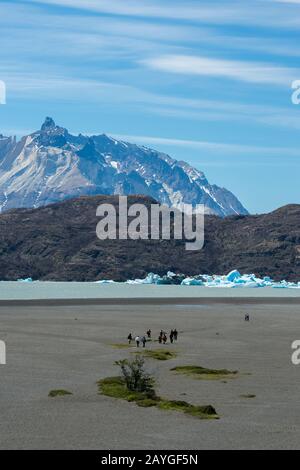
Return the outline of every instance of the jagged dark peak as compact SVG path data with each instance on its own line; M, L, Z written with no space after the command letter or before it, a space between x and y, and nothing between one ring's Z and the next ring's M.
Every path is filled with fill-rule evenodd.
M56 125L55 121L50 117L46 117L44 122L41 127L40 131L37 132L37 134L54 134L68 136L68 130L60 126Z
M35 138L35 140L38 144L45 147L49 147L49 146L62 148L67 144L69 135L67 129L56 125L55 121L50 117L46 117L45 121L41 127L40 131L35 132L31 135Z
M78 151L77 154L79 157L90 160L100 160L104 163L105 161L98 151L96 149L94 140L90 137L87 141L83 148Z
M54 120L50 117L46 117L44 122L41 127L41 131L47 131L56 128L56 125Z

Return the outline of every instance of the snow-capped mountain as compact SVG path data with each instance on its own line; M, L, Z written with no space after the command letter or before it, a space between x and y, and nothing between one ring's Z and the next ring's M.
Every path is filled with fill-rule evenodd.
M209 184L204 174L185 162L175 160L163 153L144 147L114 139L104 134L92 136L72 135L64 128L57 126L51 118L46 118L40 130L24 137L19 141L12 137L5 137L0 134L0 212L13 208L28 207L37 207L81 195L112 194L141 194L151 196L162 203L177 207L184 203L195 205L200 203L205 204L207 212L223 216L237 214L248 214L246 210L235 196L228 190Z

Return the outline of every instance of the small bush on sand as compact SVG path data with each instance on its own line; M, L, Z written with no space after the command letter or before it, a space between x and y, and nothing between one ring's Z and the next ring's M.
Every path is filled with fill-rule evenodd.
M219 419L215 410L211 405L205 406L196 406L183 401L175 401L164 399L156 395L154 388L154 380L144 369L144 358L138 354L135 359L131 361L127 359L115 362L121 367L122 376L105 378L98 381L99 393L110 397L123 399L129 402L135 402L138 406L145 407L151 407L155 406L163 410L171 410L180 411L192 416L202 419Z
M135 402L138 406L145 407L153 407L155 406L162 410L183 412L188 415L196 417L200 419L220 419L216 411L211 405L203 406L198 406L190 404L184 401L176 401L164 399L152 392L150 396L145 392L134 392L127 389L125 381L123 377L109 377L98 381L99 393L110 397L123 399L129 402Z
M131 391L138 392L147 393L150 397L154 392L154 379L145 371L144 366L145 361L143 357L137 354L134 360L123 359L125 360L116 361L116 365L120 366L123 378L125 382L127 389Z

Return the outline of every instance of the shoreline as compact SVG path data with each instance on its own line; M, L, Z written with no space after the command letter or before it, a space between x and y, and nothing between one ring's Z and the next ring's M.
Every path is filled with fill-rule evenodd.
M300 297L202 297L196 298L178 297L165 298L167 297L141 298L81 298L35 299L11 299L0 300L0 307L8 307L43 306L47 307L60 306L85 306L94 305L105 306L114 305L119 306L124 305L128 306L133 305L149 306L154 305L169 306L176 305L185 306L218 305L243 305L247 304L252 305L300 305Z

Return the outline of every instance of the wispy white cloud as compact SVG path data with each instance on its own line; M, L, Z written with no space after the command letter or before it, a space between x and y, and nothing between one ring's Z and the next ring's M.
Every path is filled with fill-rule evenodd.
M97 36L112 36L145 39L155 42L159 41L176 42L198 40L205 37L209 34L214 35L210 28L188 25L156 22L153 18L152 20L139 18L122 18L115 16L110 17L104 16L93 16L88 12L84 15L80 15L72 13L62 16L59 12L49 11L40 8L38 4L27 5L2 2L1 9L0 24L5 27L13 28L22 32L35 30L44 33L57 32L74 34L87 33Z
M296 4L300 4L300 0L272 0L270 1L275 1L277 3L287 3Z
M244 51L280 57L284 58L291 57L300 57L300 50L294 37L284 37L283 34L280 38L276 37L262 37L258 34L256 37L247 35L220 34L218 30L209 31L203 39L198 41L201 44L211 45L231 51Z
M211 58L179 55L164 55L143 60L142 63L147 67L169 73L192 75L206 76L238 80L246 82L280 85L288 86L297 74L297 71L289 68L277 67L259 63L242 61L224 60Z
M135 0L53 0L27 0L31 3L44 4L61 6L89 11L114 15L146 17L194 21L213 24L249 24L290 27L299 25L300 19L296 17L293 10L286 11L278 4L271 5L271 4L262 0L251 0L251 2L237 2L234 0L215 0L200 2L191 1L181 2L175 1L168 5L162 2L155 1Z
M178 2L168 6L157 1L131 0L124 1L120 0L108 1L110 0L28 0L32 3L44 4L62 6L71 8L115 15L160 18L188 20L197 20L195 19L209 20L214 17L214 21L216 21L220 13L223 13L223 21L236 15L232 9L222 8L222 12L213 12L213 8L206 6L201 6L191 2L185 2L184 6Z
M107 18L99 17L72 15L61 16L57 14L45 12L37 8L28 8L21 5L14 5L5 3L1 8L0 22L1 34L1 49L0 54L3 63L5 58L21 54L23 60L31 61L33 65L49 58L49 66L63 57L69 62L76 57L83 57L85 61L91 64L91 72L94 72L95 65L106 59L123 59L129 62L155 51L162 51L181 50L196 32L186 26L174 25L162 25L151 22L145 22L134 19ZM208 34L206 30L197 28L197 37L204 37Z
M44 101L44 96L58 100L62 99L69 102L77 102L79 96L84 96L86 103L98 103L102 106L116 107L125 106L143 115L152 114L170 117L174 119L182 119L212 121L227 121L263 124L269 126L299 128L300 124L300 115L296 106L288 106L284 107L258 104L205 99L190 98L151 92L132 86L95 80L80 78L75 79L66 75L50 75L46 77L41 73L24 73L20 70L13 68L7 68L2 75L7 85L8 97L12 94L19 99L40 100Z
M240 17L245 10L236 4L234 9L231 2L224 6L224 2L216 2L212 7L207 1L200 5L194 2L188 1L183 4L179 2L172 2L172 5L161 4L163 2L139 0L114 0L113 2L109 0L28 0L32 3L55 5L78 9L86 10L95 12L119 15L132 16L152 17L194 20L214 20L216 23L222 16L222 22L231 21Z
M258 122L266 125L284 128L291 130L295 129L300 131L300 111L297 109L295 114L285 112L284 114L279 112L259 117Z
M193 47L198 44L225 48L229 50L239 50L263 52L284 57L300 56L300 51L292 38L276 37L263 38L246 35L234 35L221 33L217 27L188 24L157 21L153 18L131 18L127 17L92 15L89 11L85 14L80 16L76 14L60 15L52 11L47 13L36 3L28 5L3 2L1 8L0 24L3 32L2 39L3 43L2 54L14 48L19 50L30 51L32 55L42 50L49 56L68 54L74 56L95 53L100 51L103 56L110 55L119 56L146 53L151 50L167 50L172 48L173 54L176 49L184 49L189 42L189 47ZM52 43L53 47L48 49L45 45Z
M300 157L300 152L298 148L286 147L266 147L246 145L217 142L202 141L168 138L149 136L123 135L116 134L112 134L112 137L122 140L144 145L155 145L171 147L193 148L193 149L209 151L215 154L237 156L247 155L270 156L274 156L283 157L287 156L292 157ZM94 134L89 132L88 134Z

